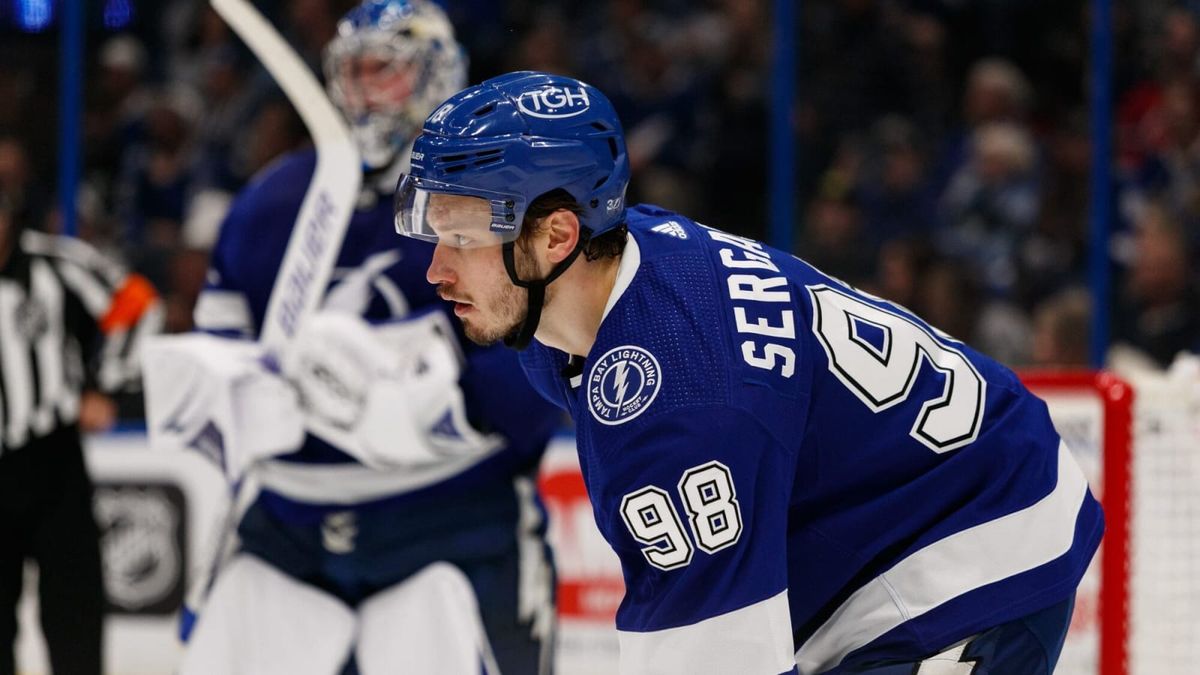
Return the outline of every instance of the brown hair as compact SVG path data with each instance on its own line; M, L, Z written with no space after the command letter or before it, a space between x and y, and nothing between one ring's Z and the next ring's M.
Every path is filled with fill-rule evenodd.
M569 193L562 189L555 189L536 198L525 211L519 243L537 231L540 221L558 210L563 209L570 211L578 217L584 213L584 209ZM624 248L627 235L627 228L624 223L592 239L584 228L580 234L586 237L583 247L583 253L589 262L604 258L614 258L620 256Z

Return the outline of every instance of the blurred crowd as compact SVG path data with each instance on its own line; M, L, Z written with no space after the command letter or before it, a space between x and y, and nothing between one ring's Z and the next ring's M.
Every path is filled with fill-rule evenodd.
M1087 289L1090 141L1088 98L1089 6L1082 0L799 0L795 107L790 116L799 141L793 252L833 275L913 309L936 326L1013 366L1086 365L1092 300ZM82 184L75 203L81 236L118 255L158 285L168 304L168 330L187 331L210 248L233 194L274 158L307 142L304 126L266 73L206 3L197 0L134 3L134 22L120 34L96 28L88 33L82 137ZM768 165L772 6L767 0L609 0L579 4L541 0L445 0L446 7L471 57L470 81L524 67L564 73L587 80L610 95L626 127L634 175L629 200L659 203L731 232L766 239ZM1195 263L1200 246L1200 2L1129 0L1115 3L1114 160L1111 333L1123 355L1166 367L1180 350L1200 351L1200 284ZM60 225L54 195L57 35L0 29L0 189L32 225L53 231ZM274 0L259 3L315 71L341 13L355 3L345 0Z

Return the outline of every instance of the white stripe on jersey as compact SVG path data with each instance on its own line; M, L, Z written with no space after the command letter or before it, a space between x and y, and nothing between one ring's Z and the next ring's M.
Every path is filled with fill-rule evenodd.
M648 675L658 673L687 673L691 675L725 675L729 673L752 675L776 675L794 670L793 641L787 592L785 590L772 597L742 608L686 626L646 632L618 631L619 645L619 672L623 675Z
M199 294L193 314L194 324L198 330L209 331L236 331L248 337L254 334L254 326L249 304L245 296L241 292L212 289L206 289Z
M801 673L819 673L834 667L850 652L864 646L896 627L972 590L1036 568L1068 552L1073 544L1077 517L1087 492L1087 484L1083 474L1064 443L1059 443L1057 484L1049 494L1029 507L959 532L931 544L911 555L852 594L795 654Z
M99 275L111 286L119 284L125 274L122 268L114 262L105 257L96 249L89 244L77 238L50 234L28 229L23 231L20 242L22 249L29 253L58 260L65 260L81 268L89 270Z
M63 352L63 368L70 369L65 379L66 385L65 390L58 402L61 423L68 424L76 421L79 411L81 391L84 376L82 370L84 366L82 351L77 338L69 335L65 336Z
M492 456L504 446L499 446L489 452L449 459L443 462L388 470L373 469L358 463L328 464L305 464L274 460L261 462L255 469L255 476L260 480L262 487L299 501L333 504L351 505L413 491L449 478Z
M17 308L24 298L23 290L15 284L0 284L0 353L0 372L3 376L6 395L7 428L4 438L5 445L10 448L24 445L28 436L30 418L33 412L32 389L30 378L32 374L28 359L29 345L25 338L17 332L17 322L8 319L17 315Z
M31 260L30 277L30 296L46 313L48 319L46 331L38 338L35 348L39 377L40 400L31 422L33 432L37 437L51 432L55 423L55 410L58 399L64 394L64 373L62 361L62 322L57 318L63 316L64 292L47 261L35 258Z
M111 303L112 289L106 287L85 269L64 259L58 259L55 264L65 284L69 286L81 300L89 313L96 321L100 320L108 310Z

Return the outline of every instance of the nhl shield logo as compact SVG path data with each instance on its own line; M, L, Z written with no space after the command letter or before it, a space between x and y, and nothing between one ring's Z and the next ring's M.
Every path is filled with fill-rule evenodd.
M589 407L594 418L602 424L611 425L621 424L636 418L653 402L661 386L661 370L655 357L644 348L627 345L612 349L599 358L592 367L587 382Z

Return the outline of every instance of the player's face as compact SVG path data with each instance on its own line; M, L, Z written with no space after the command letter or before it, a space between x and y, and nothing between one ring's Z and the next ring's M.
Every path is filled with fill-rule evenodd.
M474 245L480 233L478 228L472 227L466 232L460 232L462 222L457 219L436 220L435 212L442 206L431 200L429 219L435 226L440 240L427 273L427 281L438 286L438 296L454 303L454 313L462 321L467 338L481 345L492 344L514 333L525 319L528 309L527 292L512 283L504 266L500 244ZM514 248L515 263L519 278L530 278L535 275L536 263L531 255L518 243ZM444 243L461 241L469 236L472 240L464 247ZM448 200L470 199L441 195Z
M462 321L467 337L478 344L485 345L492 344L514 333L527 316L527 293L512 283L504 267L500 247L474 248L458 248L442 244L438 244L426 278L438 286L438 296L454 303L454 313ZM533 265L517 246L515 251L518 270Z
M348 113L352 116L374 112L394 114L402 110L413 93L417 78L417 69L413 64L405 62L387 54L368 52L344 59L337 68L338 84Z

